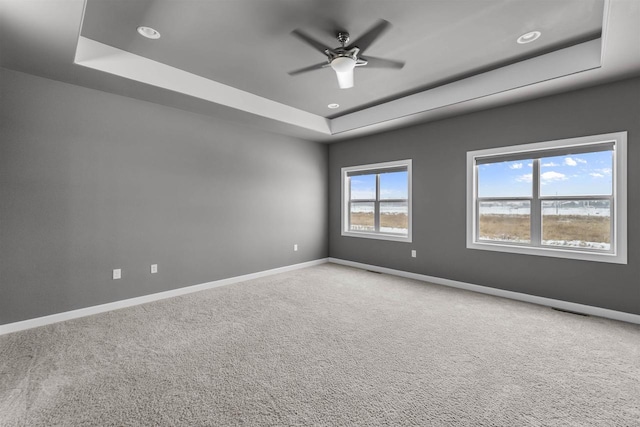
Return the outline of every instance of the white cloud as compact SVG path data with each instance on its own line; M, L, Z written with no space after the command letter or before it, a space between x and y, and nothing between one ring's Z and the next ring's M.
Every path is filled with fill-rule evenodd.
M553 162L548 162L550 163L544 163L540 166L545 167L555 167L560 166L560 165Z
M520 169L524 166L523 165L522 163L516 163L509 165L509 168L512 169Z
M611 168L604 168L600 169L595 169L595 172L600 173L604 175L610 176L612 172Z
M528 163L527 165L528 167L532 167L533 165L533 163Z
M597 178L604 178L604 175L600 173L596 173L594 172L589 174L592 175L590 176Z
M566 157L564 160L564 164L570 166L575 166L579 163L583 164L587 164L587 161L583 159L575 157Z
M552 171L547 171L549 172L545 172L540 175L542 181L554 181L567 180L568 178L564 174Z
M530 172L529 174L525 174L517 177L516 180L516 181L520 182L524 182L528 183L532 182L532 175Z

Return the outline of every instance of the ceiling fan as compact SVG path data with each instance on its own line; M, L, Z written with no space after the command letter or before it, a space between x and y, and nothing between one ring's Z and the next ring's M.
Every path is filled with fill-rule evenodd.
M327 57L324 62L289 72L292 76L311 71L324 68L332 68L336 73L340 89L352 88L354 84L354 67L366 66L370 68L381 68L400 69L404 67L404 62L368 56L360 56L379 36L389 28L391 24L385 20L380 20L374 25L349 45L350 37L349 33L343 31L337 32L337 39L341 46L336 48L330 48L298 29L294 30L292 34L322 53Z

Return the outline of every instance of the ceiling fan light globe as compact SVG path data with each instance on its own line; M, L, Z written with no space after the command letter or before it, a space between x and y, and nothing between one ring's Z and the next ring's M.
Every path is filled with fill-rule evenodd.
M356 65L356 61L351 58L347 57L337 57L331 61L331 65L332 69L338 73L352 72Z
M351 70L344 72L336 72L336 75L338 80L338 84L341 89L345 89L352 88L354 85L354 71L352 68Z

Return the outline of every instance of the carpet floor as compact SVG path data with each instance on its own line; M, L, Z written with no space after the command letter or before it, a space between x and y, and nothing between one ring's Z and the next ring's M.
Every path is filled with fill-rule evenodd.
M38 328L0 336L0 426L65 426L88 425L111 426L301 426L640 426L640 326L599 318L574 315L539 306L331 264L317 266Z

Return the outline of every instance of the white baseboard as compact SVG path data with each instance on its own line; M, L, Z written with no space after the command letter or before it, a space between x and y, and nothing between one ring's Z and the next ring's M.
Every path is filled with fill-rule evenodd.
M324 258L316 260L249 274L176 289L79 309L12 323L0 325L0 335L11 333L68 320L128 307L227 285L304 268L322 264L329 262L432 283L521 301L596 316L632 323L640 324L640 315L633 314L597 307L536 296L498 289L447 279L430 276L334 258Z
M286 272L322 264L329 262L327 258L316 260L268 270L205 283L137 297L113 302L55 314L26 320L2 325L0 325L0 335L6 334L59 322L137 305L218 287Z
M631 323L640 324L640 315L612 310L603 308L553 299L472 284L464 282L430 276L398 270L382 267L330 257L328 261L332 263L363 269L408 278L432 283L491 295L565 310Z

